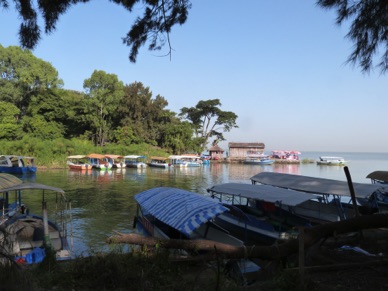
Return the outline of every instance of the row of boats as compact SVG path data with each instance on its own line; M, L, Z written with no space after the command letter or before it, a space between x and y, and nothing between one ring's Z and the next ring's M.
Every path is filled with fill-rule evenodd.
M268 165L274 164L276 160L291 162L300 162L298 154L292 154L285 156L272 155L272 156L261 153L248 153L244 160L245 164ZM343 157L331 156L320 156L318 160L316 161L317 165L340 166L344 166L347 162Z
M88 155L75 155L67 157L67 164L70 169L77 170L85 170L94 169L105 170L113 168L144 168L148 166L160 168L177 167L199 167L210 162L208 160L204 159L197 155L174 155L167 157L160 157L154 156L149 159L145 156L141 155L129 155L125 156L109 154L90 154Z

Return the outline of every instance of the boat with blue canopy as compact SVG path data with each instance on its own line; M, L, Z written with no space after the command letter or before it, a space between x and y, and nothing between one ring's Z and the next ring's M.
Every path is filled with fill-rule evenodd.
M213 221L215 217L228 210L223 204L203 195L177 188L163 187L157 187L142 192L134 196L137 203L137 212L134 223L135 227L143 234L150 236L168 239L206 239L227 244L238 246L242 246L243 242L229 234L228 231L216 225Z

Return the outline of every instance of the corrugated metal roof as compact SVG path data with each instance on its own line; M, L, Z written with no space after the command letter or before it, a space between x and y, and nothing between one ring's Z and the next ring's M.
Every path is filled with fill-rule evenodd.
M241 143L231 142L228 144L229 148L256 148L263 149L265 148L265 144L263 143Z
M388 181L388 171L374 171L366 176L366 178L369 178L373 180L379 181L385 183L387 183Z
M263 184L300 191L319 194L327 194L343 196L350 196L350 192L348 182L329 179L312 177L298 175L269 172L262 172L256 175L255 175L250 178L253 183L257 182ZM353 187L357 198L367 198L380 189L385 188L381 185L373 184L353 183Z
M18 185L22 184L23 182L22 180L12 175L4 173L0 173L0 190L4 189Z
M218 215L228 210L228 209L218 202L212 199L199 194L176 188L162 187L158 187L141 192L134 197L137 202L147 211L157 219L188 236L196 229Z
M206 190L209 192L214 192L220 194L224 194L235 195L247 198L275 203L280 203L284 205L296 206L315 197L310 194L307 194L302 192L266 185L259 185L236 183L227 183L223 184L215 185Z

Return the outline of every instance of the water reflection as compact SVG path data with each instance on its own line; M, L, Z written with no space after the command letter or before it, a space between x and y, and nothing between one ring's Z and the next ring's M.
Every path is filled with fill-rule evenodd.
M216 184L231 182L244 183L251 183L250 177L264 171L306 175L341 180L344 176L342 167L319 167L315 164L290 164L256 165L234 164L213 163L202 167L161 169L157 168L139 168L113 169L109 171L99 171L95 170L83 171L72 171L65 169L61 170L43 171L38 172L35 178L37 182L65 189L67 197L72 200L73 236L76 254L86 254L91 250L109 250L104 240L116 231L124 233L132 232L133 220L136 209L136 204L133 198L134 195L144 190L160 186L175 187L202 194L207 194L206 189ZM362 173L365 177L367 173Z

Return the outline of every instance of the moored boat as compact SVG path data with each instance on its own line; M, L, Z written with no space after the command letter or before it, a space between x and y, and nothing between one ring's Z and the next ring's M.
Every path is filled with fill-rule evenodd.
M147 167L146 160L147 157L143 155L126 155L128 156L124 156L124 162L126 166L126 167L133 168L145 168Z
M105 154L105 156L107 159L108 163L112 165L112 168L125 168L126 166L124 162L124 156L120 155L110 154Z
M67 164L70 170L87 170L92 169L92 168L91 164L87 163L87 159L88 159L86 155L73 155L67 157Z
M13 155L0 155L0 173L22 174L32 173L36 173L37 169L36 165L35 164L35 159L36 158L32 157Z
M274 163L274 160L270 158L270 156L262 153L258 154L260 153L255 154L253 153L248 153L244 160L245 165L246 164L263 165L270 165Z
M317 165L321 165L336 166L344 166L347 162L343 157L329 156L320 156L318 161L317 159Z
M200 157L201 156L195 155L185 154L187 155L182 155L181 157L183 161L186 165L188 167L201 167L203 164L203 162Z
M253 184L257 184L257 183L304 192L321 196L320 201L337 205L341 211L339 213L341 221L356 215L352 205L351 196L348 182L329 179L290 174L267 172L262 172L255 175L250 178ZM362 214L367 214L379 211L377 198L384 190L384 185L357 183L352 183L358 205L359 212Z
M173 166L167 161L170 159L163 157L159 157L153 156L155 157L151 157L149 162L147 163L149 167L164 168L170 168L168 167Z
M221 214L215 218L215 222L222 227L229 230L231 234L242 240L248 245L270 245L274 243L278 240L286 240L290 238L295 238L297 234L296 228L300 226L307 227L311 226L312 221L308 218L299 216L294 214L293 208L302 204L312 199L311 195L295 191L289 190L263 185L257 185L237 183L225 183L212 186L206 190L212 198L222 202L230 211Z
M88 161L92 166L92 168L100 170L107 170L111 169L113 165L110 163L109 163L108 159L105 155L92 153L94 154L90 154L86 156L88 157Z
M64 191L61 189L41 184L25 182L9 174L0 174L0 211L1 215L0 226L0 243L3 251L5 251L19 263L38 263L44 258L46 249L51 249L59 260L71 258L71 249L67 240L67 224L71 223L70 216L66 213L69 208L69 203L66 199ZM22 196L35 194L41 191L43 192L41 206L41 214L32 214L27 206L23 204ZM56 203L53 221L49 219L48 201ZM48 198L53 194L53 199Z

